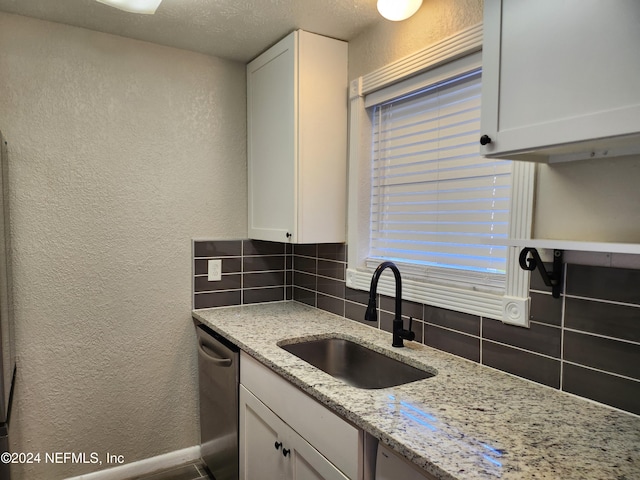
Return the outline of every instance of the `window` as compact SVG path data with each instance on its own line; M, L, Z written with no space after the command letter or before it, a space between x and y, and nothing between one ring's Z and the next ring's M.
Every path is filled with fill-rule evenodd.
M479 153L481 74L481 25L459 34L458 40L434 47L354 81L351 86L349 204L349 261L346 285L368 291L372 271L383 260L395 261L403 275L403 298L522 325L528 325L528 277L517 265L517 248L507 246L508 238L527 238L530 233L533 184L533 165L482 158ZM379 283L381 292L393 295L393 279ZM442 59L447 51L453 60Z
M506 271L506 246L487 244L487 240L506 239L508 234L511 182L511 161L482 159L479 154L481 71L477 69L453 78L369 107L372 123L371 226L367 264L372 267L384 260L390 260L403 267L404 272L421 275L432 280L485 287L503 288Z

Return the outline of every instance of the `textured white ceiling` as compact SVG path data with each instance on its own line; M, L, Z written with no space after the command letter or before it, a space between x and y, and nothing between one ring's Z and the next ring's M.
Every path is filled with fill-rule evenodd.
M143 15L124 12L92 0L0 0L0 11L8 12L71 25L245 62L253 58L291 31L298 28L345 40L353 39L361 31L375 22L384 21L377 13L375 0L163 0L155 15Z

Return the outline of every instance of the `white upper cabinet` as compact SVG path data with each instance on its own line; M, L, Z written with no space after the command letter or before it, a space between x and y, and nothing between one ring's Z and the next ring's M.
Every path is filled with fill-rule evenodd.
M517 160L555 162L640 153L640 1L636 0L485 0L484 23L482 110L481 151L484 156Z
M346 218L347 92L347 43L299 30L286 37L247 65L248 159L248 232L251 239L298 243L332 243L345 241Z

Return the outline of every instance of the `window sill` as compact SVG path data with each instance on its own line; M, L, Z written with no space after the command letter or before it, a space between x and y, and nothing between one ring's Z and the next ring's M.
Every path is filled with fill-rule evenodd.
M422 282L410 279L402 279L403 299L447 309L498 320L523 326L528 326L528 312L529 298L509 297L505 295L430 283ZM347 287L359 290L369 291L372 275L370 271L349 268L347 270L346 283ZM386 273L380 278L377 292L393 297L395 293L395 282L392 276Z

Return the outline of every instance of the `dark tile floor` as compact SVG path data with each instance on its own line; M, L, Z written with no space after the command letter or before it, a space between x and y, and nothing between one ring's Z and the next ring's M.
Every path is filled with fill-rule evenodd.
M204 469L204 465L201 459L181 466L172 467L168 469L159 471L143 476L137 476L126 479L127 480L211 480L211 478Z

